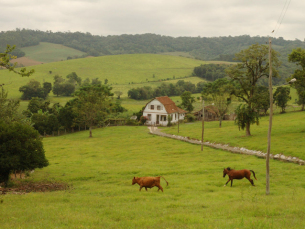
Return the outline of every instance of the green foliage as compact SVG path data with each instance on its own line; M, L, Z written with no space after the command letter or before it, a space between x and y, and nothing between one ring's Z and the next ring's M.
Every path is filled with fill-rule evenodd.
M69 80L65 81L66 80L61 77L63 76L56 75L54 76L54 80L53 93L57 95L57 96L61 95L62 96L72 96L75 91L75 85L78 84L80 85L82 80L80 77L79 78L75 72L73 72L69 74L65 77Z
M273 95L274 101L274 103L282 109L281 113L285 113L285 109L289 100L291 99L290 94L290 88L288 87L277 87L276 90Z
M296 48L298 49L294 49L291 54L289 54L288 58L289 62L297 63L296 64L296 65L301 67L301 69L297 69L295 70L293 75L289 78L288 77L288 81L293 78L296 80L290 85L294 88L296 88L298 96L298 101L296 102L300 105L302 105L302 110L304 110L305 102L305 50L301 48Z
M8 94L9 93L5 91L3 87L1 87L0 96L0 120L10 123L10 122L17 121L23 118L22 116L18 115L18 109L20 104L19 100L9 99L7 98Z
M49 92L52 90L52 86L51 83L45 82L42 88L40 82L37 81L33 79L31 79L29 83L19 88L19 91L23 93L21 97L22 100L29 100L34 97L36 97L44 99L48 96Z
M223 65L217 64L204 64L206 65L201 65L197 67L195 67L193 71L193 75L207 80L212 81L222 78L224 78L226 74L225 75L225 70L227 67L226 65L222 64Z
M187 122L195 122L196 121L196 117L192 114L188 113L190 114L186 114L185 119L186 117Z
M91 85L82 87L74 93L78 100L75 100L76 104L74 107L75 112L78 114L78 120L80 123L84 123L89 126L90 130L89 137L92 137L92 133L91 129L93 125L97 124L99 122L105 122L106 116L110 111L109 96L113 95L111 92L112 88L107 85Z
M23 171L28 170L32 170L36 168L42 168L48 166L48 161L45 156L45 153L42 142L37 131L30 126L29 125L16 122L9 124L0 121L0 182L5 182L6 185L8 181L10 173L15 170L19 170Z
M121 101L117 99L116 98L115 103L111 103L110 105L111 109L111 112L116 113L121 113L127 111L123 106L122 108Z
M235 122L238 125L239 129L243 129L242 130L246 129L246 133L247 136L251 135L250 134L250 132L247 132L247 130L250 130L250 127L248 127L252 124L259 124L259 113L256 111L255 111L246 104L240 104L235 110L236 117Z
M217 108L216 114L219 118L220 123L220 127L221 127L221 123L225 114L228 112L229 107L231 103L231 94L233 87L233 85L225 78L223 79L218 79L215 81L211 83L206 84L202 91L202 96L205 100L209 100L213 101L214 106Z
M267 112L270 107L270 103L269 88L262 86L257 86L256 88L256 92L253 96L251 100L252 103L255 110L259 112L261 111L265 112L264 113L265 116Z
M128 91L128 97L138 100L144 100L151 99L155 97L166 96L175 96L180 95L185 91L189 91L194 94L197 90L195 84L194 84L190 82L186 82L183 80L178 80L175 84L171 83L169 84L163 83L159 86L154 89L148 86L146 86L139 88L133 88Z
M30 101L28 105L27 110L31 112L32 113L38 113L39 110L42 110L42 112L48 112L49 110L50 101L45 101L41 98L35 97L33 97Z
M69 74L65 77L67 78L69 83L74 84L76 83L80 86L82 83L82 79L74 72L73 72Z
M255 44L244 50L236 54L236 58L240 63L233 65L226 69L226 72L232 80L236 87L232 90L232 94L244 101L247 105L244 107L239 107L238 111L239 113L243 111L245 112L244 117L240 116L241 121L239 125L242 129L246 128L246 134L247 136L251 135L250 130L250 123L257 123L256 118L255 118L257 114L256 103L258 100L258 81L264 77L269 77L269 50L268 46L264 45ZM272 69L273 77L277 77L278 72L275 67L281 66L277 57L279 54L273 50L271 50L272 62Z
M186 92L183 92L181 96L180 96L182 100L181 106L189 112L193 111L194 109L193 103L195 102L195 98L190 94L192 93L188 91L184 91Z

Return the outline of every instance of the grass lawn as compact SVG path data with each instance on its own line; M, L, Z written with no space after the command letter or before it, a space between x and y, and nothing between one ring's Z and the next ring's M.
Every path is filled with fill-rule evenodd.
M271 183L270 190L272 194L265 196L265 160L250 156L234 154L205 147L201 153L200 146L148 134L148 127L111 127L93 130L93 138L88 138L88 131L55 137L44 138L43 142L50 165L43 169L38 169L31 175L30 179L37 180L50 180L66 182L74 186L71 190L42 193L31 193L24 195L17 195L9 194L0 196L1 228L269 228L304 228L305 181L301 178L305 175L304 166L272 160L270 164ZM222 178L222 169L228 166L238 169L248 168L256 172L255 188L246 180L234 180L233 187L223 187L228 178ZM162 179L161 182L165 193L157 192L157 188L139 191L139 185L131 186L133 176L157 176L162 174L169 183L168 187ZM253 143L260 144L254 137ZM187 125L183 125L181 129L183 132Z

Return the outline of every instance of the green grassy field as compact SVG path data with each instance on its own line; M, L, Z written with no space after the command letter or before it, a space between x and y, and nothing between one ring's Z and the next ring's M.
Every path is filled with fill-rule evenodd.
M104 83L104 79L108 79L108 84L112 85L115 89L117 84L117 89L124 89L125 97L129 88L143 86L143 83L149 83L146 85L158 85L165 79L173 80L174 83L180 78L191 75L194 67L206 62L187 58L163 55L145 54L135 54L133 55L123 55L96 57L56 62L28 67L28 69L34 69L35 73L30 77L20 77L14 73L3 70L0 71L0 82L6 84L5 88L9 91L9 96L12 98L19 98L21 95L19 88L28 83L30 79L34 79L42 83L45 81L53 83L54 81L53 77L57 74L65 78L70 72L75 72L84 80L87 78L91 79L98 78ZM193 81L199 82L198 77ZM53 74L49 74L51 70Z
M148 127L111 127L93 130L93 138L89 139L87 131L56 137L44 138L43 142L50 165L43 169L38 169L31 175L30 179L36 181L40 180L59 181L66 182L73 186L71 190L41 193L31 193L24 195L9 194L0 196L1 228L269 228L304 228L305 199L304 166L272 160L270 164L270 195L265 196L265 161L252 156L234 154L205 147L201 153L200 146L148 134ZM255 188L246 180L234 180L233 187L223 187L228 178L222 178L222 169L228 166L238 169L248 168L256 172ZM169 187L161 180L164 192L157 192L157 188L139 191L139 185L131 186L133 176L157 176L162 174L169 183ZM225 124L223 129L231 130ZM181 130L185 129L187 125L183 125ZM253 138L253 142L259 143Z
M305 146L305 112L298 111L300 112L291 112L283 114L278 114L273 116L271 139L271 154L277 154L281 153L285 155L295 156L304 160L305 156L304 152ZM248 149L259 150L265 152L267 151L267 137L269 121L269 116L260 118L260 125L251 125L251 137L245 137L245 130L239 130L237 125L235 125L233 121L222 121L222 128L219 128L219 121L205 122L204 141L205 141L227 144L234 146L244 147ZM179 135L186 136L202 140L201 139L202 122L197 122L184 124L180 125L179 131ZM177 134L177 126L162 129L165 133Z
M76 56L81 56L86 53L72 48L67 47L63 45L55 44L44 42L40 42L40 44L39 45L22 48L21 50L25 52L27 57L34 60L45 63L62 61L63 60L67 60L68 55L69 56L71 57Z

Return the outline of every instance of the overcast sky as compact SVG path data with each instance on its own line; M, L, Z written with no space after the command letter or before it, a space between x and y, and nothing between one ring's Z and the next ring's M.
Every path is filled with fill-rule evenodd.
M151 33L176 37L183 36L193 37L198 36L204 37L233 36L245 35L283 37L288 40L300 39L304 42L305 34L305 0L299 0L185 0L50 0L46 1L40 0L0 0L1 11L0 18L0 25L1 31L13 30L17 28L24 28L45 31L61 32L72 31L89 32L94 35L103 35L138 34ZM275 28L275 33L271 33Z

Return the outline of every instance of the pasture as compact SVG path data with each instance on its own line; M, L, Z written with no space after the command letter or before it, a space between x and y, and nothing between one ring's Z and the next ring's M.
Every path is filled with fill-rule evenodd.
M305 125L304 112L299 111L295 112L291 112L282 114L277 114L273 116L271 136L271 154L283 154L287 156L295 156L305 160L305 155L304 151L305 147ZM245 130L239 130L237 125L235 125L233 121L222 121L222 128L219 128L219 121L207 122L204 123L205 128L204 133L204 141L226 144L233 146L244 147L248 149L257 150L266 152L267 148L267 137L269 122L269 116L261 117L259 125L251 125L251 129L250 129L252 136L249 137L245 137ZM182 124L179 129L179 135L183 136L187 136L191 138L201 139L201 135L202 125L201 121L197 121L197 122ZM177 135L177 125L169 128L160 128L164 132Z
M93 130L93 138L88 138L87 131L56 137L44 138L43 142L50 165L42 170L38 169L31 175L30 180L38 181L45 180L66 182L73 186L71 190L20 195L9 194L0 196L1 228L269 228L304 228L305 183L302 178L305 174L303 166L277 161L270 161L270 187L271 195L265 196L265 160L250 156L229 153L221 150L217 150L206 147L201 151L200 146L148 134L148 128L144 126L134 127L123 127L111 127ZM222 178L223 168L229 166L236 169L253 169L258 180L254 180L255 188L245 179L234 182L232 188L224 185L228 178ZM139 192L139 185L131 186L133 176L158 176L163 175L170 185L161 180L164 192L157 192L157 187ZM238 132L237 128L233 131L227 123L221 129L233 132ZM182 136L188 126L197 126L185 124L181 126ZM257 145L262 144L255 138L251 138L252 143ZM208 124L206 133L212 132L213 126ZM223 131L213 135L217 138L222 137ZM199 129L194 128L193 132L201 133Z
M75 56L81 56L86 53L83 52L63 45L50 43L46 42L40 42L40 44L38 45L27 47L20 49L26 53L26 57L36 61L45 63L62 61L67 59L68 56L72 57Z

